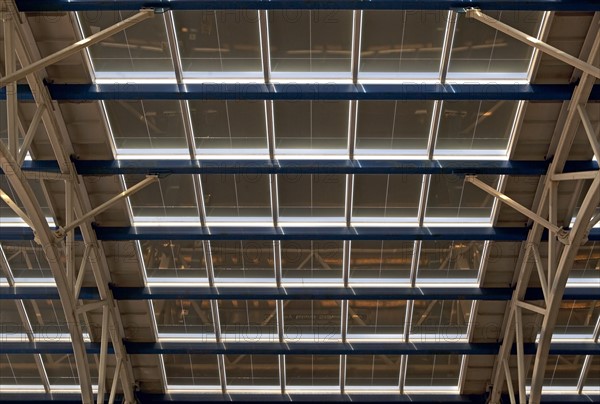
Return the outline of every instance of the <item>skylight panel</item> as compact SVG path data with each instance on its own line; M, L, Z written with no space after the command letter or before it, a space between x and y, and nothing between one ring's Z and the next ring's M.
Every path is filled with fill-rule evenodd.
M360 390L370 388L371 391L376 390L372 388L391 387L398 389L400 368L400 355L348 355L346 358L347 364L346 375L346 388Z
M164 17L157 15L154 19L148 19L89 47L88 50L96 78L101 79L143 78L160 79L176 79L168 41ZM88 37L125 19L135 14L134 11L106 11L99 13L77 13L80 26L84 37Z
M4 255L10 267L11 272L16 281L27 279L54 279L46 258L43 247L32 241L5 241L0 244L1 251Z
M423 241L421 247L417 275L417 285L428 286L435 285L446 286L449 284L476 284L478 273L483 255L484 241Z
M172 225L176 223L182 225L190 224L199 225L198 207L196 203L193 179L190 175L169 175L148 186L129 197L131 204L134 224L159 224ZM126 186L131 187L144 179L144 175L124 175Z
M355 240L350 242L350 282L352 285L359 286L367 284L378 284L383 283L387 285L391 283L402 284L408 285L409 283L414 243L411 241L395 241L389 240L381 241Z
M600 316L600 301L564 300L561 303L556 325L553 333L560 336L576 338L593 339L595 326Z
M204 341L214 340L214 322L211 311L210 301L206 300L183 299L181 300L153 300L152 305L158 329L158 336L179 334L183 336L196 335L204 336Z
M327 388L339 391L339 379L340 355L285 355L286 373L286 385L289 390L298 389L305 386L305 392L307 387L313 387L312 393L316 387L318 389Z
M489 155L496 156L506 156L509 143L513 130L513 124L517 115L519 101L444 101L443 103L434 157L442 158L448 155L460 156L470 152L474 155L483 156Z
M357 118L356 149L355 153L357 157L362 158L385 155L408 158L427 158L428 139L434 105L434 101L358 101Z
M568 285L580 285L585 286L596 285L600 286L600 242L589 242L581 246L575 258L572 269L569 273Z
M172 279L179 279L183 281L193 279L197 281L207 281L207 277L205 257L202 240L178 240L176 241L166 240L149 241L139 241L139 247L144 261L144 265L149 282L154 280L158 281Z
M43 354L42 357L50 385L52 389L61 390L70 390L76 393L80 393L80 384L74 355L70 354ZM88 355L87 357L90 374L91 382L95 387L98 383L98 366L92 355Z
M228 342L272 342L277 341L278 329L276 311L276 302L273 300L223 300L219 302L219 312L221 324L221 331L223 339Z
M407 301L403 300L350 300L348 311L348 340L355 341L376 339L386 339L399 340L403 338L404 332L405 320ZM396 383L398 382L396 375Z
M417 225L420 195L423 177L419 175L406 175L365 174L354 176L354 188L352 218L353 224L372 224L376 223L402 225Z
M198 158L216 157L229 158L231 154L261 157L268 156L267 135L267 124L265 116L265 101L241 100L226 101L221 100L190 101L191 118L194 131L196 151Z
M117 158L126 155L142 156L147 155L159 156L163 158L167 155L172 159L174 154L189 157L188 149L185 137L181 106L178 101L159 101L155 100L135 101L108 101L104 102L106 113L116 148Z
M2 354L0 357L4 370L0 374L0 391L3 392L12 388L17 388L23 385L30 386L28 390L31 390L31 386L39 386L43 392L44 390L38 369L33 355L21 354Z
M459 14L454 40L449 63L448 80L461 80L465 79L478 80L527 80L533 52L533 48L475 20L466 18L464 14ZM523 11L503 11L499 12L487 12L488 15L532 36L537 37L543 16L543 12Z
M228 174L216 175L201 175L208 225L217 222L221 223L247 221L272 223L272 215L270 197L269 176L265 174Z
M447 343L463 341L467 339L467 331L470 318L471 308L472 302L459 300L455 301L443 300L417 300L414 301L412 319L410 326L410 333L409 337L412 342L445 342Z
M426 225L446 225L450 223L464 225L491 225L491 216L494 198L478 188L464 182L464 177L455 175L435 175L431 177L424 221ZM477 177L495 189L498 185L500 176L482 175Z
M409 355L407 358L408 362L406 371L405 384L405 391L409 392L412 391L431 392L433 388L434 390L442 389L446 390L457 389L462 355L451 355Z
M449 15L448 11L386 11L364 11L361 44L359 79L382 78L430 79L438 79L446 22Z
M347 155L348 139L348 123L349 101L274 101L275 154L279 158L292 158L305 155L315 157L319 155L333 155L337 154Z
M544 373L544 382L543 389L545 392L556 391L560 391L564 392L568 391L575 392L581 372L585 358L585 355L549 355ZM531 386L533 367L533 363L529 368L527 379L527 386Z
M163 355L164 361L165 371L169 388L181 390L187 387L198 387L213 388L220 391L220 386L219 369L217 361L217 355L204 355L200 354L186 355L169 355Z
M341 302L338 300L291 300L284 303L284 337L286 341L293 342L305 341L306 342L339 342L341 338Z
M268 12L270 49L271 59L272 78L294 78L301 76L308 78L350 78L351 60L352 25L352 11L342 10L274 10Z
M278 355L225 355L225 366L226 380L228 389L235 389L268 388L270 387L280 389L279 368Z
M267 240L253 240L233 241L211 241L210 245L215 278L217 284L235 283L242 284L253 283L275 285L274 258L274 248L273 241Z
M336 283L341 284L342 280L343 254L343 241L307 240L284 240L280 242L281 244L281 253L282 281L284 285L300 285L322 283Z
M237 77L253 78L262 78L262 64L260 48L259 19L257 10L219 10L217 11L182 11L173 13L179 48L184 79L209 78L213 79Z

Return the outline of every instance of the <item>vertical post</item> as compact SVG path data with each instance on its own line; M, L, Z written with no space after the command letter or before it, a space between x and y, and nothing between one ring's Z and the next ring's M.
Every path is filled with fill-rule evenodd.
M516 404L515 394L511 376L508 362L506 358L505 357L502 361L502 366L504 370L506 380L509 394L510 403L512 404Z
M74 272L75 264L74 243L75 239L73 230L66 234L65 240L66 272L68 283L71 288L75 288L75 270ZM73 196L73 184L69 181L65 181L65 208L66 212L65 217L65 225L74 222Z
M105 387L106 373L108 350L108 346L109 310L108 305L105 304L102 308L102 320L101 339L101 343L99 365L98 387L97 398L97 404L104 403L104 391Z
M119 380L120 371L122 366L122 361L121 357L117 357L115 372L113 376L112 384L108 404L113 404L115 400L116 395L117 387Z
M558 252L558 242L556 233L552 232L549 232L548 237L548 256L547 291L551 290L551 287L556 271ZM558 209L558 182L552 180L549 184L549 222L553 225L557 225L558 221L557 213Z
M517 355L518 369L518 378L519 400L520 404L526 404L526 394L525 387L526 381L524 357L524 341L522 319L522 315L521 308L517 306L514 306L515 321L516 335Z
M11 154L15 159L18 155L18 142L17 119L17 84L15 80L6 84L7 129L8 137L8 148ZM13 17L10 10L3 10L4 45L5 67L5 76L9 76L16 71L15 43L13 38L14 30L13 23L14 25Z

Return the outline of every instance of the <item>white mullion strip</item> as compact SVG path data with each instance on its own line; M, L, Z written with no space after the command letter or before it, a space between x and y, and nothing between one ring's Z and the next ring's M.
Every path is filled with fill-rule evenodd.
M357 130L357 120L358 100L350 100L349 103L348 133L348 144L347 146L349 159L354 161L355 155L356 144Z
M282 268L281 245L281 240L273 240L274 264L274 271L276 287L279 289L282 287Z
M279 222L279 209L278 186L278 179L277 174L269 174L270 186L270 199L271 205L273 226L278 228Z
M258 11L259 15L260 48L264 78L265 83L270 83L271 75L271 70L270 45L269 34L268 13L267 9Z
M516 146L521 130L524 120L525 113L527 105L527 101L520 100L517 104L517 108L515 113L515 117L510 131L509 137L509 141L507 147L507 155L509 159L513 158L516 151Z
M285 355L278 355L279 368L280 388L281 394L284 395L286 394L286 372Z
M482 287L485 275L488 267L491 241L487 240L484 243L482 254L478 271L477 280L478 287Z
M408 355L401 355L400 361L399 378L399 382L398 384L399 388L399 392L400 394L404 394L405 383L406 377L406 372L408 359Z
M344 240L343 245L343 261L342 265L343 265L342 279L344 288L349 288L349 272L350 268L351 248L351 240Z
M347 355L340 355L339 381L340 393L345 395L346 383L347 359Z
M358 76L360 65L360 53L362 37L362 28L363 10L353 10L353 26L352 33L351 56L351 69L352 81L355 85L358 80Z
M345 201L344 210L346 226L348 227L352 226L353 197L354 191L354 182L355 178L354 174L346 174L345 193Z
M174 68L176 79L179 84L182 84L183 80L183 71L181 59L177 38L175 25L173 16L172 11L168 11L163 14L163 19L166 29L170 53L172 60Z
M593 357L590 355L586 355L579 378L577 384L577 394L581 394L583 389L585 385L585 382L587 378Z
M550 32L550 28L552 24L554 17L554 11L546 11L543 16L537 36L538 39L543 42L546 42ZM527 79L530 83L536 75L539 68L542 54L537 48L533 48L532 57L528 69L528 74Z
M430 185L431 179L431 174L425 174L422 178L422 183L420 195L419 199L418 214L418 226L421 227L423 226L427 205Z
M441 118L441 112L443 108L443 100L435 100L433 108L431 122L428 139L427 152L427 158L432 161L435 150Z
M499 217L500 208L501 204L499 198L494 198L492 205L491 216L490 214L491 223L494 227L496 225ZM507 184L508 180L508 176L504 175L500 175L499 182L497 188L498 191L504 194Z
M464 394L465 383L466 381L467 375L467 371L469 359L469 355L462 355L458 381L458 384L459 394Z
M450 58L451 53L455 36L458 13L450 9L447 16L445 34L443 42L442 52L440 64L439 79L442 84L445 83L448 71Z

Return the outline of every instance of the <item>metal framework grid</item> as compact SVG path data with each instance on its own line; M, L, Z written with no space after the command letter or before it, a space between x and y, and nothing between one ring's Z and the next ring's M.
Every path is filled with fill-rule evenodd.
M228 91L201 88L182 91L153 85L127 93L114 88L65 86L46 85L38 71L164 10L145 10L47 58L38 59L30 31L10 1L4 3L5 85L8 142L0 148L2 170L23 207L3 191L2 199L35 233L4 227L2 240L31 239L43 246L54 280L47 292L60 301L68 324L70 343L43 343L37 339L22 300L35 296L35 289L20 289L3 249L1 264L9 290L1 295L15 300L29 342L3 343L0 350L6 354L33 354L46 393L53 392L41 354L73 353L84 403L94 401L87 354L98 354L97 402L116 400L119 381L125 402L134 402L135 379L129 356L139 354L181 355L188 354L216 354L221 393L230 395L226 375L226 355L278 355L279 394L298 392L286 384L286 357L292 355L339 355L337 394L352 394L352 389L346 386L348 363L352 355L400 355L397 393L411 392L405 383L411 355L460 354L459 394L469 355L497 355L490 401L500 402L503 384L507 378L509 401L540 403L547 355L586 355L576 391L581 394L593 356L598 354L598 324L588 345L550 342L573 262L581 244L596 237L592 229L599 221L600 188L597 163L566 161L578 124L582 123L596 158L600 159L600 144L585 107L600 69L593 66L600 44L600 32L595 38L587 62L576 59L470 8L466 14L583 71L577 86L568 88L573 94L553 161L542 164L512 162L473 164L467 162L439 163L433 161L444 99L455 92L444 87L457 13L449 12L438 87L422 98L436 100L427 147L427 161L396 165L363 164L355 158L357 99L418 99L423 90L378 88L370 98L368 89L356 97L334 89L325 99L350 99L347 160L307 164L278 162L272 94L279 93L271 78L268 11L259 11L264 85L273 87L243 94L265 101L268 159L246 165L225 160L199 163L189 100L195 97L223 98ZM416 343L410 325L402 331L403 343L350 342L348 318L355 315L350 302L360 299L383 299L386 291L358 289L350 276L352 240L413 240L406 292L390 288L391 299L406 299L405 325L414 317L414 299L434 299L442 289L422 291L419 259L425 240L485 240L476 277L471 286L480 285L492 240L524 240L522 267L512 295L502 345L471 343L472 319L461 342L439 344L428 342ZM148 344L126 340L116 300L125 299L128 292L111 286L110 272L100 240L159 240L201 240L207 280L194 299L208 299L214 328L206 333L212 341L166 341ZM120 160L95 162L71 161L72 146L51 100L112 99L162 99L164 95L180 101L189 162L144 162ZM235 297L236 289L222 284L212 259L214 240L273 240L273 287L248 291L276 301L270 317L275 320L274 341L251 343L230 342L219 317L221 302ZM334 341L290 343L284 323L288 294L295 296L283 276L282 244L284 240L321 239L342 240L343 263L337 292L309 286L297 289L297 299L339 299L340 323ZM465 187L476 186L495 197L490 220L497 218L500 201L533 220L526 241L524 230L496 228L473 229L430 229L424 225L432 176L445 173L467 174ZM134 227L119 229L92 227L91 220L118 202L173 173L192 175L200 227L163 229L138 227L133 198L127 201ZM380 229L354 227L353 208L355 174L388 174L408 172L423 176L415 227ZM345 175L344 220L334 228L286 227L280 214L278 175L282 173L332 173ZM212 227L202 174L245 173L254 171L269 175L270 226L266 228ZM534 213L503 194L504 178L492 187L471 174L534 175L547 174L538 207ZM65 181L65 223L55 231L49 227L28 180L28 171L45 180ZM147 178L132 185L110 200L93 209L79 175L113 175L143 173ZM570 230L559 227L557 190L559 182L592 180ZM37 108L31 126L23 132L23 143L19 148L16 80L26 79ZM57 162L25 162L26 154L40 122L46 128ZM564 89L550 88L539 90L524 86L490 96L494 99L543 99L565 100ZM102 2L21 2L16 3L25 11L57 9L82 10L99 8ZM351 67L351 84L357 87L363 12L354 10ZM164 17L178 86L185 84L172 13L166 10ZM523 341L522 309L542 315L538 346ZM101 310L100 343L85 343L80 318L87 322L86 313ZM180 2L169 2L171 8L266 7L263 2ZM597 10L597 5L584 1L572 3L520 2L522 8ZM162 299L181 299L177 293L154 287L132 299L152 299L154 293ZM292 99L319 99L308 86L283 96ZM87 265L92 268L98 292L82 288ZM535 356L530 390L527 394L525 354ZM508 357L516 352L519 388L514 389ZM76 237L85 243L81 266L77 272L74 246ZM411 2L373 2L368 7L412 8ZM534 265L540 278L541 289L528 292L529 278ZM131 1L120 5L125 9L164 6L161 2L144 3ZM107 362L112 354L115 362L112 387L107 390ZM583 300L594 297L594 291L570 290L566 295ZM545 269L539 252L542 236L548 241L548 262ZM271 3L270 8L307 7L303 2ZM165 391L176 392L177 388L169 386L163 356L160 356ZM366 3L340 2L339 8L362 9ZM481 9L502 9L501 2L481 2ZM467 89L468 99L484 99L481 92ZM473 318L482 292L468 310ZM310 8L331 7L330 3L313 3ZM446 8L451 3L437 2L431 7ZM513 136L520 122L517 113L513 127ZM543 300L544 307L533 304L531 300ZM17 71L15 54L23 67ZM519 5L502 2L511 10ZM145 261L139 246L139 262ZM451 292L446 299L458 299Z

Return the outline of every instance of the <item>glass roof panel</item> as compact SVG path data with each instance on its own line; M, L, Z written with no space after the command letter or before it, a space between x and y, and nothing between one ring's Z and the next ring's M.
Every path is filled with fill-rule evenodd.
M33 386L42 386L42 383L34 357L34 355L28 354L2 354L0 357L0 386L7 386L24 385Z
M406 373L405 385L407 390L414 389L420 387L457 387L462 358L462 355L409 355Z
M478 241L423 241L421 247L417 277L417 285L442 284L446 286L453 283L475 283L477 279L482 257L484 242Z
M280 384L279 375L279 361L277 355L247 355L225 355L225 370L228 388L233 389L243 387L266 387L271 386L279 388Z
M563 300L561 303L556 325L554 330L554 334L559 334L568 335L574 337L593 338L594 329L599 318L600 314L600 300L587 301L579 300Z
M211 309L210 301L206 300L196 300L182 299L180 300L153 300L152 303L159 334L193 334L201 338L208 336L214 337L214 326Z
M65 336L69 336L69 329L68 324L65 318L63 309L59 300L35 300L29 299L23 301L31 326L37 339L48 342L61 340Z
M167 155L189 156L184 130L181 106L178 101L160 101L156 100L130 101L120 100L116 101L105 101L104 103L108 120L114 139L117 155L123 158L133 158L156 154L163 158Z
M220 389L219 370L217 360L217 355L208 355L195 354L191 355L163 355L166 376L168 386L208 386Z
M494 198L484 191L472 184L465 183L464 176L452 175L431 175L427 205L424 222L430 224L450 223L490 225L491 216ZM478 179L497 189L500 177L491 175L478 175Z
M207 277L205 257L203 249L203 243L198 240L179 240L175 241L167 240L147 240L145 241L140 241L140 250L143 256L144 263L147 277L153 280L182 279L193 279L197 281L206 281Z
M340 301L334 300L290 300L284 302L284 332L286 340L291 341L302 341L321 342L336 341L340 339L341 325L341 308Z
M285 240L281 242L281 252L282 280L284 284L299 284L326 282L342 282L343 252L343 241L295 240Z
M350 77L351 44L352 38L352 12L344 10L274 10L268 12L270 36L271 69L273 79L290 77L295 78L302 76L320 78L330 77L335 78Z
M253 342L266 341L273 342L277 340L278 330L277 326L276 303L274 300L223 300L219 302L219 312L223 339L229 342Z
M591 282L600 283L600 242L587 242L586 244L581 246L576 256L572 269L569 274L569 283L589 283Z
M415 300L414 303L410 334L411 341L416 342L457 342L466 338L472 302L459 300L456 301L428 300Z
M205 175L201 176L208 224L245 221L256 222L272 222L272 216L270 200L270 176L265 174L221 174L219 175Z
M434 101L359 101L357 109L357 122L356 145L355 153L357 157L382 156L395 156L407 158L423 158L427 156L427 149Z
M192 176L186 175L169 175L147 186L129 197L133 213L133 219L136 224L166 224L170 223L199 225L198 207L196 203L195 188ZM137 175L124 175L127 188L140 182L146 177Z
M448 80L476 79L527 79L530 62L533 52L533 48L494 29L474 19L469 19L463 14L459 14L449 63ZM532 36L537 37L543 13L531 11L504 11L498 12L486 11L487 15Z
M359 78L378 78L387 77L436 79L439 75L440 62L448 11L394 11L390 10L380 11L364 11L361 44L361 58Z
M367 240L355 240L351 241L350 262L350 282L357 285L385 282L386 284L390 282L408 284L410 275L411 264L413 253L414 242L410 241L399 241L387 240L383 241Z
M600 386L600 355L591 356L590 366L587 373L584 384L584 391L592 393L593 392L598 392L598 386Z
M190 101L190 108L198 158L214 157L219 156L228 157L232 154L250 155L264 157L268 156L265 110L265 101L245 100L204 100L200 101Z
M348 311L348 339L376 338L387 338L402 339L403 337L406 309L407 302L404 300L350 300ZM348 355L349 358L354 355Z
M339 375L340 359L339 355L285 355L286 369L286 385L292 388L298 386L303 386L322 387L327 386L339 389Z
M73 387L73 391L77 392L79 389L79 380L74 355L70 354L44 354L42 356L45 369L51 386L66 386ZM98 367L92 355L88 355L88 365L90 370L90 374L92 385L98 385Z
M338 174L285 174L278 175L279 209L280 220L282 224L288 222L306 223L308 221L323 223L330 222L338 224L344 222L346 177Z
M442 109L439 129L434 157L441 157L449 155L492 155L502 156L506 155L519 102L515 101L444 101Z
M148 78L176 79L167 36L164 16L159 15L154 18L148 19L114 35L88 48L95 74L97 79ZM94 34L136 14L136 11L112 11L106 10L102 12L81 12L77 14L84 37L87 37Z
M585 357L584 355L549 355L545 369L543 389L562 387L564 391L569 389L575 393ZM531 355L532 364L529 368L527 380L527 386L531 385L533 366L533 358Z
M218 241L214 240L210 242L215 279L216 283L234 283L247 284L248 282L269 283L275 283L274 272L274 246L273 241L254 240L232 241Z
M353 224L372 223L404 225L417 225L420 196L423 177L419 175L406 175L364 174L354 176L353 215L352 220Z
M349 387L377 387L392 386L397 388L399 383L399 377L400 355L347 355L346 384Z
M3 241L0 245L0 253L4 254L10 267L10 269L16 281L29 278L45 278L54 279L50 269L42 246L39 245L33 241Z
M182 11L173 13L179 48L184 78L216 77L262 77L262 65L260 47L258 10L219 10L217 11Z
M286 156L294 156L299 159L308 154L316 156L329 155L347 155L348 139L348 125L349 101L274 101L275 152L280 159Z
M47 221L50 226L55 226L54 219L51 207L49 205L40 182L36 180L29 180L28 182L32 189L42 211ZM25 226L25 222L10 208L4 200L0 198L0 226ZM12 186L5 175L0 175L0 189L18 206L24 211L27 211L17 195Z

